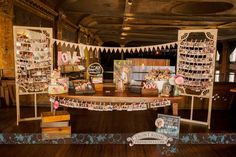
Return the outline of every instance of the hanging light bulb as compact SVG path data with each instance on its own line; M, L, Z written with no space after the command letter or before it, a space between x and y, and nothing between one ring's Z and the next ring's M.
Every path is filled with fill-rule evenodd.
M133 0L128 0L128 5L132 5Z
M122 30L127 30L125 31L130 30L131 30L131 27L126 26L122 28L124 29Z

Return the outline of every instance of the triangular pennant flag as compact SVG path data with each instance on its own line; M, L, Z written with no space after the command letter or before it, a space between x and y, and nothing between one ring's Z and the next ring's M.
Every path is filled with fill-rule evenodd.
M118 50L118 48L114 48L114 52L115 54Z
M139 54L142 49L141 48L141 47L138 47L137 50Z
M100 47L101 51L102 52L103 52L105 48L104 47Z
M147 50L147 48L145 47L143 47L143 52L146 52Z
M65 42L63 41L61 41L61 45L64 46L65 46Z
M96 46L91 46L91 50L94 51L95 47Z
M132 52L134 53L135 52L135 48L131 48Z
M99 51L99 47L98 46L94 46L94 50L98 52Z
M128 52L131 53L132 53L132 48L128 48Z
M145 48L144 47L140 47L140 48L139 52L141 50L143 53L145 50Z
M125 54L127 49L126 48L122 48L122 50Z
M79 44L75 44L75 48L79 48L81 46Z
M158 50L158 46L156 44L154 47L155 52L156 51Z
M79 47L80 53L81 58L84 58L84 47L81 46Z
M61 41L57 40L56 43L57 45L61 45L62 47Z
M170 49L170 46L172 45L168 44L167 45L167 49Z
M51 43L54 44L56 41L56 39L51 39Z
M87 45L87 50L90 51L92 47L93 46Z
M167 44L164 44L164 49L167 49Z
M154 45L152 48L152 51L156 51L156 49Z
M115 48L111 48L111 51L109 52L113 53L114 49Z

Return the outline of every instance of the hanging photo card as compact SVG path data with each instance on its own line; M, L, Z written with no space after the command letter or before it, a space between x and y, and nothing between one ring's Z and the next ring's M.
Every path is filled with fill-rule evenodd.
M178 139L180 130L180 117L176 116L166 115L162 114L158 114L158 117L155 122L156 128L157 126L156 132L163 134L164 134L173 138L174 138Z

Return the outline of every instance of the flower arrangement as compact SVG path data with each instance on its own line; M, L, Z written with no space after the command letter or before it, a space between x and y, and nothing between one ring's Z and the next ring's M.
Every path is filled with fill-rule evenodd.
M57 114L56 113L56 111L59 107L59 103L56 99L53 104L53 115Z
M149 81L162 81L167 80L171 77L171 73L170 69L152 69L145 77L146 80Z
M182 75L176 75L174 76L170 78L169 77L169 81L170 85L180 85L184 83L184 79Z

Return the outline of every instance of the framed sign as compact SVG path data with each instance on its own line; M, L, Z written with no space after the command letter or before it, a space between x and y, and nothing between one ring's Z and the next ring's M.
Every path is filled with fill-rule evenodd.
M156 131L159 133L164 134L173 138L177 138L179 137L180 125L180 117L176 116L166 115L162 114L158 114L158 118L156 119L155 124L157 128Z
M88 75L89 75L92 82L92 83L96 84L101 83L103 83L103 72L104 72L103 68L100 64L96 62L97 63L93 63L88 66L87 71Z
M93 63L89 65L87 71L90 76L95 76L102 75L104 70L103 70L102 66L98 63Z

